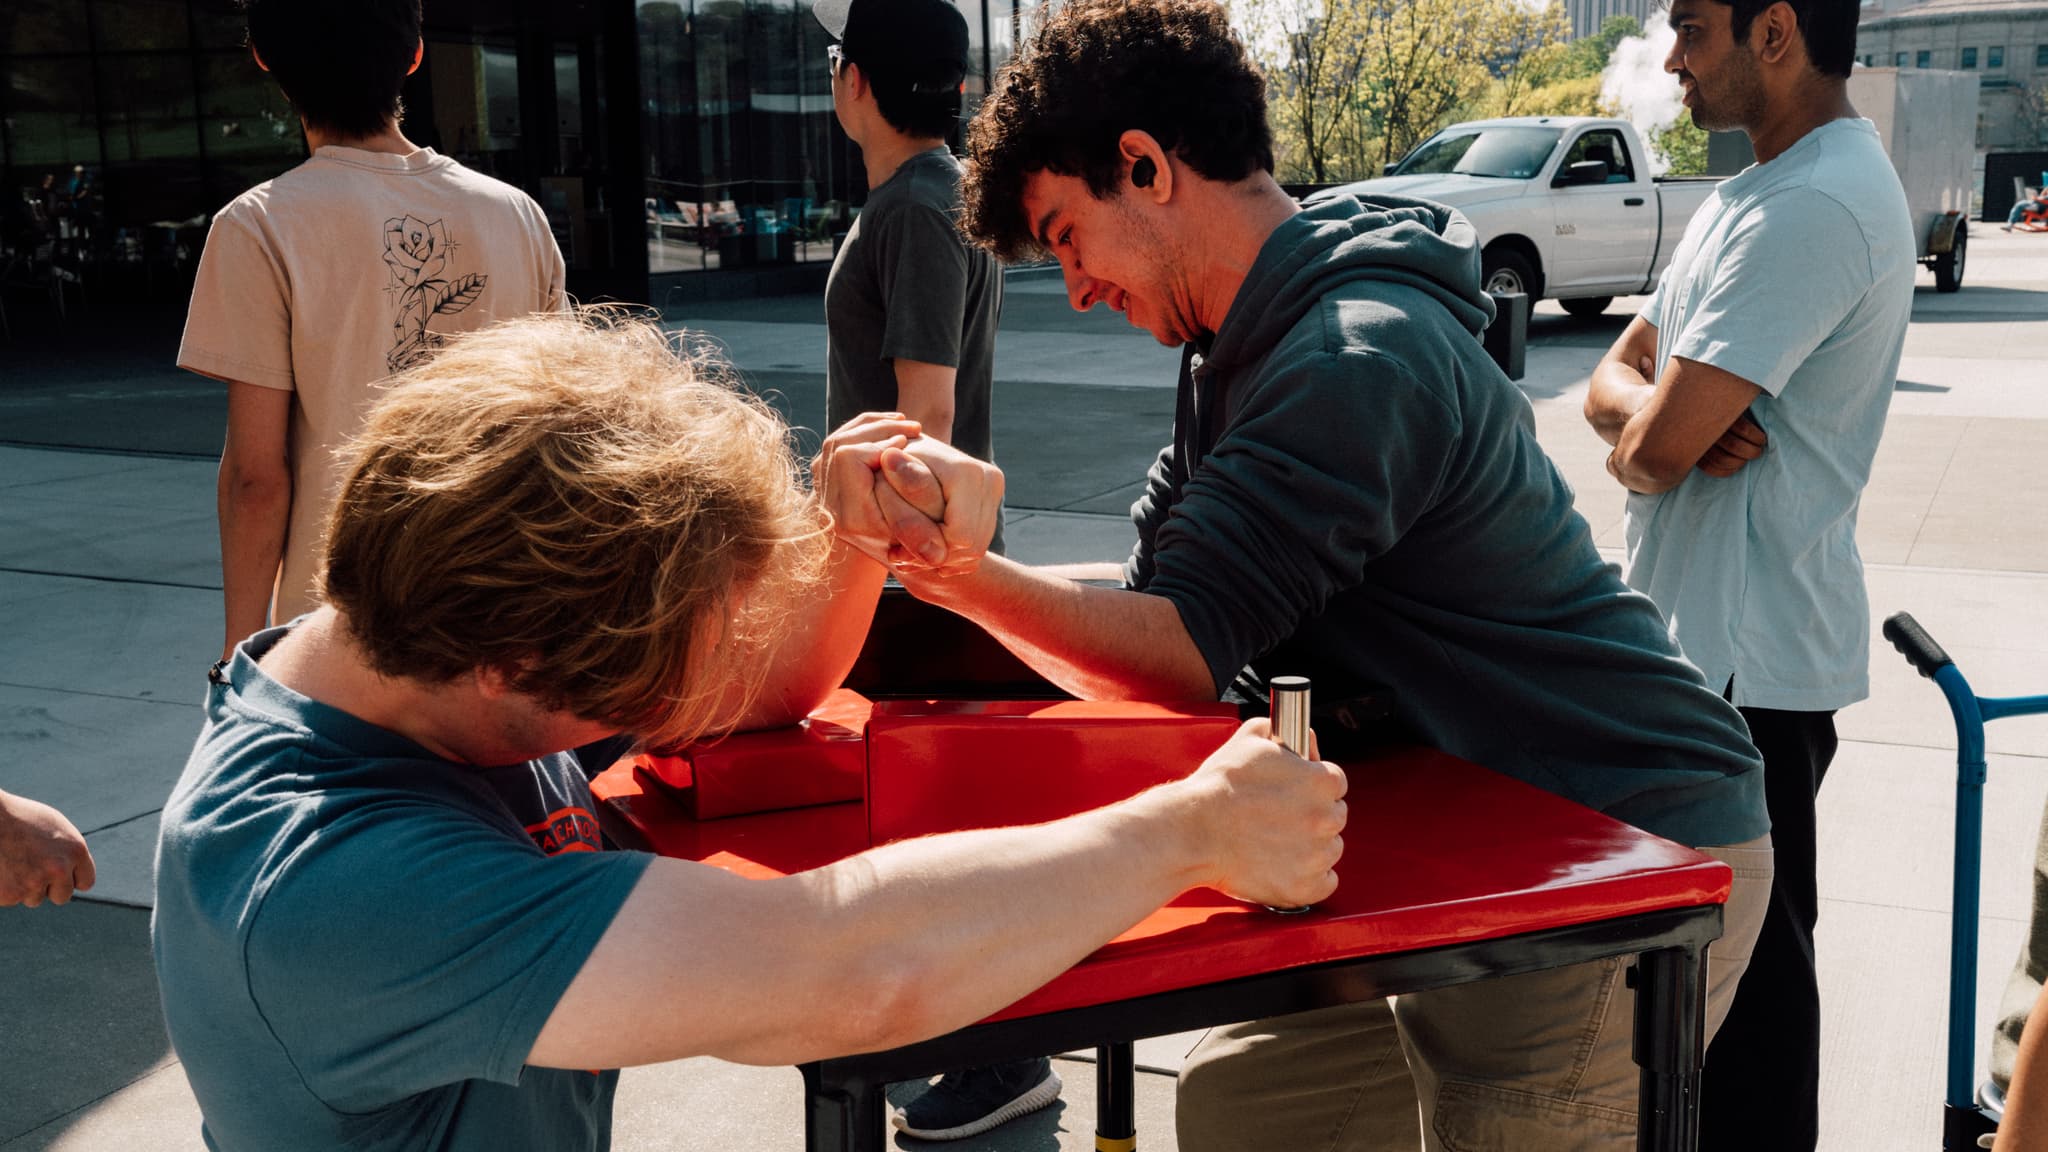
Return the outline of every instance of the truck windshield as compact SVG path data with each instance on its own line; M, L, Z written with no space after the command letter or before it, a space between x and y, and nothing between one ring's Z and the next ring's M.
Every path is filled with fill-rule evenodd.
M1535 127L1495 127L1438 134L1421 144L1403 160L1391 175L1450 173L1513 179L1531 179L1539 173L1561 137L1561 130Z

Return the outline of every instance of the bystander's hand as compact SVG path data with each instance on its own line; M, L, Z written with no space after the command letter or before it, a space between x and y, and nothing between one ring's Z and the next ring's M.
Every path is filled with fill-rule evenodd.
M1749 462L1760 457L1768 446L1768 435L1746 410L1701 458L1698 464L1700 470L1711 476L1725 478L1733 476Z
M1202 842L1199 857L1212 862L1213 873L1201 881L1240 899L1276 907L1302 907L1326 900L1338 884L1334 868L1342 853L1348 781L1342 770L1329 762L1301 759L1272 740L1269 721L1262 718L1248 721L1181 784L1195 796L1195 824Z
M0 791L0 907L21 904L33 908L46 899L55 904L68 903L74 892L90 889L95 881L95 865L83 837L66 817L48 805Z

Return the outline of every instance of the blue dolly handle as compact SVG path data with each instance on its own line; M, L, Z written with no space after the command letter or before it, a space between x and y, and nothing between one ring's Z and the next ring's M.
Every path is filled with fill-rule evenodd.
M2000 1111L1977 1103L1972 1084L1975 1044L1975 975L1977 971L1983 788L1987 773L1983 724L2006 717L2048 712L2048 696L1994 698L1977 696L1942 647L1908 613L1900 612L1885 620L1881 633L1925 677L1932 679L1943 690L1953 715L1957 734L1958 766L1955 818L1946 1091L1944 1105L1943 1152L1975 1150L1977 1136L1995 1129Z

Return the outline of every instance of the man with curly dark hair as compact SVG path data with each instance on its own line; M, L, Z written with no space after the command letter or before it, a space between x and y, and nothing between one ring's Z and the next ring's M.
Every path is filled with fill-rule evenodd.
M991 555L969 574L940 578L904 566L898 575L915 594L974 619L1057 684L1082 697L1261 701L1270 675L1305 672L1317 681L1322 747L1340 756L1371 738L1338 720L1386 706L1408 735L1731 862L1736 881L1710 971L1709 1027L1725 1012L1767 902L1772 866L1758 757L1736 712L1679 653L1654 607L1603 561L1563 479L1537 443L1530 406L1476 338L1493 317L1471 224L1440 204L1341 195L1298 206L1275 182L1262 79L1213 0L1078 0L1059 9L1005 70L969 130L968 228L1004 258L1043 253L1059 261L1075 308L1104 302L1165 343L1185 347L1175 430L1133 511L1139 539L1116 587L1080 584ZM1214 1030L1188 1060L1178 1087L1183 1149L1404 1147L1423 1140L1432 1148L1583 1150L1633 1147L1638 1073L1631 1056L1632 999L1617 960Z

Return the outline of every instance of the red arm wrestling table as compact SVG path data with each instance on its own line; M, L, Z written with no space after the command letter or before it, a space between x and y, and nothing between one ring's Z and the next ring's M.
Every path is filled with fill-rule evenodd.
M1305 915L1280 915L1201 888L1184 894L1046 985L980 1023L914 1046L805 1064L808 1148L815 1152L874 1152L885 1145L884 1085L958 1068L1098 1046L1098 1148L1133 1148L1131 1040L1638 952L1635 1056L1642 1069L1639 1150L1693 1150L1704 1031L1706 947L1718 936L1732 874L1720 862L1435 750L1407 748L1348 763L1350 818L1337 893ZM1188 771L1236 725L1222 706L1181 709L1126 704L903 702L877 703L865 725L864 800L698 821L671 786L689 780L687 765L660 773L624 761L599 778L596 789L658 853L761 878L822 866L892 838L1001 823L1031 823L1101 805ZM735 738L694 752L696 778L708 786L721 766L760 764L765 750L844 774L849 740L870 706L848 692L819 710L836 723Z

